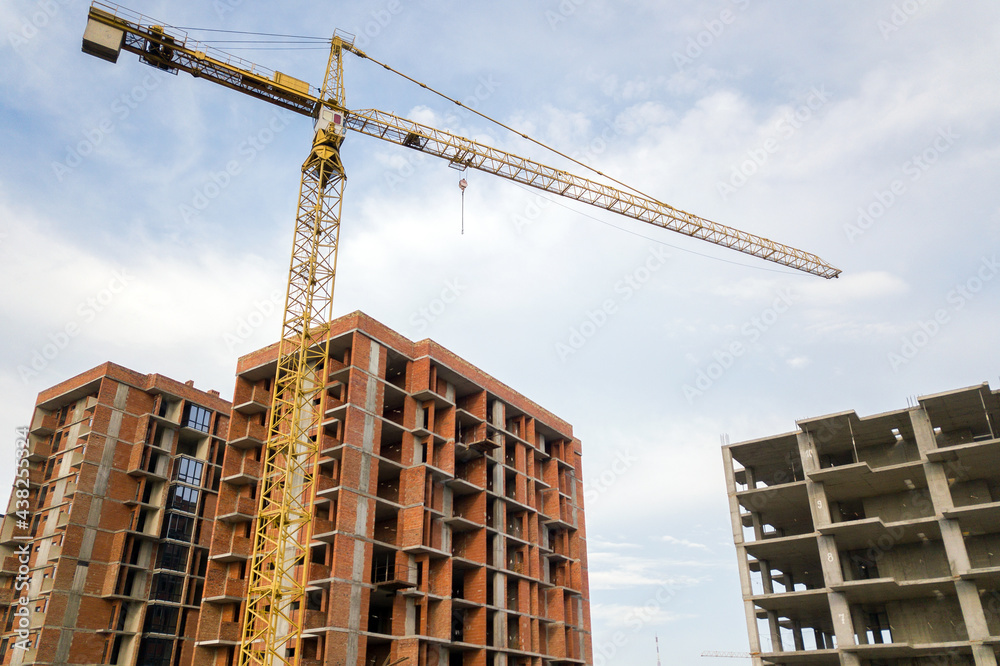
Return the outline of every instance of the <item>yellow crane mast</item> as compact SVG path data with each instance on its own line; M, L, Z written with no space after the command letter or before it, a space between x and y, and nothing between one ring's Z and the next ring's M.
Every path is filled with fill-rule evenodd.
M343 56L346 51L368 59L348 35L334 34L323 86L318 90L298 79L256 65L189 39L187 33L110 3L94 2L90 8L82 51L115 63L122 50L136 54L147 64L172 73L183 71L315 119L313 147L303 165L278 362L269 420L239 659L240 666L296 666L300 661L308 550L312 535L311 513L315 495L314 475L318 457L317 433L325 407L326 364L345 173L339 150L347 129L440 157L460 168L472 168L828 279L841 272L812 254L692 215L640 194L626 192L510 153L374 109L347 110L343 76Z

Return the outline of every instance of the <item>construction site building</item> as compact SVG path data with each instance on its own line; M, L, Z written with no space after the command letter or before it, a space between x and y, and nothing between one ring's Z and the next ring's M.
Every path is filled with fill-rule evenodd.
M557 666L592 663L580 444L570 425L432 341L412 342L359 312L332 322L322 423L316 435L320 451L307 576L308 581L301 660L302 665L380 666L388 657L415 666ZM32 652L14 650L9 613L2 664L233 665L237 661L276 358L277 344L239 358L233 404L153 374L155 380L109 364L40 394L31 436L32 502L48 508L57 496L66 515L45 518L31 547L51 541L56 525L78 525L83 535L33 553L31 607L41 603L44 588L67 598L32 619ZM68 406L67 426L85 423L89 437L82 468L70 471L64 449L53 450L63 405ZM12 512L3 523L3 576L0 593L12 598L17 563ZM191 404L208 411L207 433L188 423ZM66 473L45 478L50 459ZM68 496L63 485L83 471ZM77 448L78 430L67 435Z
M1000 395L986 384L913 399L909 408L862 418L852 411L798 421L795 432L724 446L723 457L751 651L755 664L839 664L861 666L968 664L996 666L1000 636Z
M40 393L28 429L27 488L16 482L0 532L0 664L190 664L208 560L210 540L231 404L214 392L205 392L159 375L144 375L108 362Z

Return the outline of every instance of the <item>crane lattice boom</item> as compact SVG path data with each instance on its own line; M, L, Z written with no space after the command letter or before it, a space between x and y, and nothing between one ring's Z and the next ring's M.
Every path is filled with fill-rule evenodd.
M624 191L443 131L378 110L367 109L347 112L345 123L347 128L446 159L454 165L476 169L547 192L555 194L767 260L826 278L836 277L840 271L827 264L816 255L708 220L646 197Z

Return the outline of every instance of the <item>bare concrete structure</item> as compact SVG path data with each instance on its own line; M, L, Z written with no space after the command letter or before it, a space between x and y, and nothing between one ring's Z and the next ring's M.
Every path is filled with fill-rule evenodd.
M912 407L860 419L853 411L799 421L795 432L724 446L723 455L742 590L754 664L842 664L850 666L949 664L996 666L1000 637L1000 395L986 384L919 398Z

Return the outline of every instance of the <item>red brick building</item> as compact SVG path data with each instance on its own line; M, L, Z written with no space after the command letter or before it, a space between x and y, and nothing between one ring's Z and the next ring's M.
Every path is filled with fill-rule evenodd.
M231 404L213 393L157 375L144 375L109 362L40 393L28 433L27 485L16 483L0 533L0 664L153 664L192 663L194 629L197 625L212 525ZM17 504L26 489L30 506Z
M370 666L407 656L412 666L554 666L592 663L580 444L570 425L430 340L412 342L359 312L334 321L326 382L326 409L319 432L318 489L308 567L309 593L304 616L306 636L301 657L305 665ZM116 631L117 619L105 617L101 628L88 628L89 643L75 633L72 660L58 662L48 656L49 634L43 634L37 663L194 664L233 664L237 653L270 396L276 361L276 345L240 358L230 418L225 419L228 403L203 400L192 387L170 383L182 403L166 416L158 416L157 392L133 410L135 441L141 441L142 420L165 430L183 431L187 401L210 410L208 444L195 450L206 469L189 491L201 494L192 529L192 546L179 601L135 601L136 613L167 605L178 608L177 638L151 633L142 617ZM131 461L150 444L132 444L122 453L120 503L133 502L133 513L145 506L150 519L163 521L171 509L144 496L145 460ZM104 593L111 575L98 574L93 602L106 616L119 600ZM53 399L67 390L57 387L40 395L36 419L58 419ZM155 481L169 489L185 454L174 451ZM55 427L32 433L33 459L43 462ZM49 611L31 622L80 627L80 616L54 615ZM130 569L131 551L110 551L106 571ZM228 446L216 446L218 428L228 420ZM4 524L4 556L11 558L8 519ZM72 572L55 583L56 589L73 588ZM143 646L154 638L164 650L152 655ZM0 585L1 595L15 578L9 574ZM3 570L16 571L18 563L5 561ZM9 647L1 664L14 663ZM153 562L158 552L150 552L141 562Z

